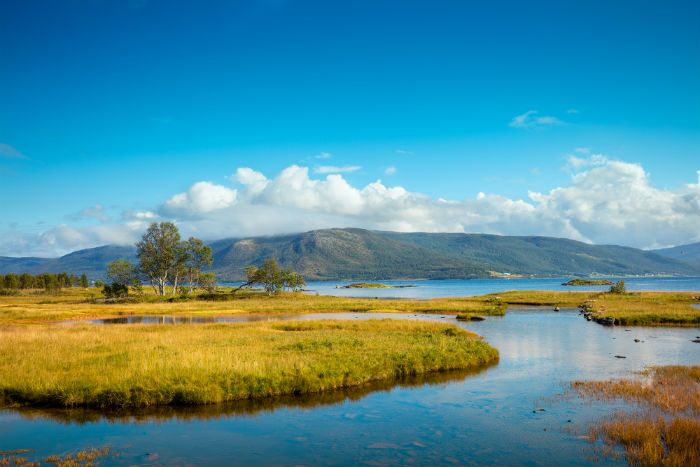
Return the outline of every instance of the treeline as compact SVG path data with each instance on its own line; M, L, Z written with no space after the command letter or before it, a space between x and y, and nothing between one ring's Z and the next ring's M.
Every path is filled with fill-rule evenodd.
M89 280L84 272L80 277L64 272L56 274L52 273L42 273L34 275L27 273L20 274L10 273L4 275L0 275L0 289L4 290L37 289L44 289L50 292L54 292L63 288L78 287L89 287Z

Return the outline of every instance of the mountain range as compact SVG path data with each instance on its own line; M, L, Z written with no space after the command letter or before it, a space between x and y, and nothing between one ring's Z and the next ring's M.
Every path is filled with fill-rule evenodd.
M655 274L699 276L700 243L653 251L613 245L594 245L567 239L548 237L445 233L399 233L347 228L317 230L296 234L261 237L223 239L209 243L213 251L212 271L216 273L219 281L235 281L244 278L246 266L259 265L268 257L275 257L282 266L299 272L308 280L452 279L481 278L509 275L546 276L634 275ZM90 279L103 279L107 263L120 257L136 263L135 247L109 245L74 252L58 258L0 257L0 273L32 273L65 271L76 274L85 272Z

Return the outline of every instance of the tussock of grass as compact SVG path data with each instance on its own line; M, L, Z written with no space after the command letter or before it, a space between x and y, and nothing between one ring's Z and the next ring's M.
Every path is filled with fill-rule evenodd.
M643 410L631 413L619 412L596 422L589 431L592 440L600 439L608 446L621 446L629 465L658 466L700 466L700 366L667 366L653 368L647 371L648 381L633 380L574 382L571 387L580 397L601 400L613 400L617 399L633 402Z
M442 323L388 320L265 322L234 324L154 326L146 325L102 326L93 325L8 327L0 330L0 400L6 404L61 407L144 407L158 405L194 405L288 394L303 394L359 385L370 381L414 375L430 372L474 367L498 359L498 352L473 334Z
M649 292L631 292L633 293L620 294L602 293L595 297L595 302L591 303L594 312L598 312L605 316L616 318L621 325L632 326L636 325L643 326L661 325L680 326L700 326L700 310L689 305L698 301L692 301L691 296L697 296L697 293Z

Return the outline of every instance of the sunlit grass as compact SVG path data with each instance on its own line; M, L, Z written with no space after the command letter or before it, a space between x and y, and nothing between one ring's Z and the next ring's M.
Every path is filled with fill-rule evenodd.
M286 293L271 296L250 292L226 293L196 296L185 299L175 296L157 297L148 288L145 297L134 297L127 300L103 303L98 288L64 290L58 295L50 296L40 292L24 292L17 296L0 296L0 323L33 323L131 315L149 315L202 314L215 315L257 313L282 314L352 312L379 312L504 315L508 306L576 307L586 301L602 316L615 317L622 325L653 325L700 326L700 310L689 305L700 303L692 298L700 292L633 292L625 294L598 292L514 291L472 297L440 298L425 300L392 300L309 295L298 293Z
M233 324L157 326L149 325L105 326L82 324L68 326L54 325L13 326L0 329L0 398L7 404L64 407L143 407L155 405L182 405L203 404L287 394L302 394L358 385L371 381L446 370L463 369L486 363L498 358L498 352L473 334L450 325L404 320L378 320L348 321L323 320Z

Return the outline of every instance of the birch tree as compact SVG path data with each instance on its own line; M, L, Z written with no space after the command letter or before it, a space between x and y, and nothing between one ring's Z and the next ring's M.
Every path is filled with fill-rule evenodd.
M180 244L180 235L176 226L170 222L152 223L140 241L136 244L139 261L139 270L150 282L157 295L165 295L167 285L169 280L177 280L178 269L182 267L182 258Z

